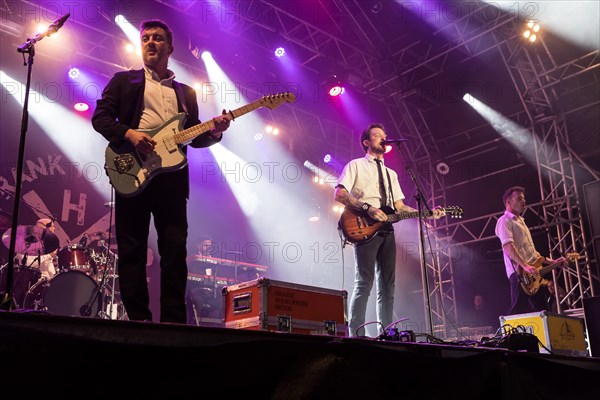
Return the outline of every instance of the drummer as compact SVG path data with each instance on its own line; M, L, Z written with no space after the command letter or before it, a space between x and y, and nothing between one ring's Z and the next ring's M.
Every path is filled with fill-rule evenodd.
M18 255L17 259L21 265L32 268L39 269L41 274L41 278L50 279L55 276L56 272L55 262L57 253L59 248L59 240L55 233L56 227L53 220L48 218L43 218L36 221L35 226L38 228L42 229L41 238L43 251L39 256L39 260L37 255Z

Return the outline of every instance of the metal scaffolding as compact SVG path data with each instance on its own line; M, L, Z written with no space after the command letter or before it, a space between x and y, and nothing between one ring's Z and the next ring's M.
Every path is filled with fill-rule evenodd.
M404 132L408 141L408 161L418 172L429 205L446 205L447 191L452 187L472 184L481 179L523 167L524 163L516 163L477 177L450 184L439 170L441 150L424 116L424 111L438 107L439 100L422 89L423 85L453 67L492 51L499 52L524 109L508 118L529 123L536 160L541 201L529 206L527 212L539 215L548 234L549 252L554 258L569 252L579 252L582 257L576 264L555 273L555 279L568 293L557 305L559 310L575 315L582 315L582 299L596 294L599 280L590 267L592 263L582 213L583 205L576 176L579 169L599 180L599 173L589 166L571 147L567 123L568 114L599 105L598 100L559 106L560 96L585 91L600 92L600 79L582 79L600 71L600 50L594 50L568 61L556 62L542 37L539 43L528 47L519 38L519 16L491 9L491 4L473 2L470 9L459 18L430 33L432 39L444 36L445 40L416 39L404 33L394 38L383 37L360 0L317 0L311 14L301 13L285 2L258 0L223 2L221 10L209 9L220 4L200 1L174 2L156 0L156 5L168 7L188 18L211 15L222 11L220 30L269 53L282 38L299 65L309 71L319 74L342 71L351 86L383 106L396 132ZM456 294L451 253L453 248L492 239L496 219L502 214L495 213L456 222L450 219L430 220L431 244L425 261L430 287L423 289L426 316L431 311L432 330L445 336L447 326L457 320ZM341 159L350 159L357 147L356 136L351 128L329 120L317 112L290 105L290 114L273 113L273 121L293 131L306 132L301 143L290 143L291 150L297 147L310 148L325 144ZM72 21L91 33L90 38L76 34L70 44L81 57L90 59L113 69L128 69L132 61L116 50L125 36L119 32L115 34L79 20ZM25 21L24 8L7 3L2 5L3 16L8 15L2 30L15 37L23 36L17 23L9 32L9 21ZM483 143L465 145L461 150L447 157L463 158L492 151L502 138L498 137ZM442 140L467 138L473 131L486 128L485 124L455 134ZM199 66L182 64L192 74L205 74ZM40 4L24 1L17 4L45 8Z
M564 65L557 65L542 36L536 44L521 40L504 41L499 48L502 58L514 84L530 124L536 161L541 198L542 210L541 217L547 228L548 250L553 259L571 252L580 253L581 260L558 271L553 271L555 282L566 290L566 296L561 299L556 295L558 311L583 317L583 298L596 295L594 286L598 284L598 277L592 273L591 260L582 213L584 206L579 193L580 187L577 182L575 166L579 165L589 172L595 179L599 178L598 174L586 165L571 148L565 114L558 102L562 87L569 79L597 68L600 60L596 51Z

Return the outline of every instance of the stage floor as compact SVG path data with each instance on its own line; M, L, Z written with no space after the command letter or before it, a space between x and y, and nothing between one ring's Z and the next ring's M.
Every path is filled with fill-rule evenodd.
M600 375L600 358L574 357L511 351L505 349L423 343L395 342L327 336L315 336L182 325L55 316L46 314L9 312L0 312L1 381L3 389L11 388L22 394L61 395L109 399L113 396L121 398L132 392L134 398L191 395L209 399L249 397L264 399L373 399L382 396L398 396L422 399L458 398L465 399L503 399L510 398L579 399L597 398Z

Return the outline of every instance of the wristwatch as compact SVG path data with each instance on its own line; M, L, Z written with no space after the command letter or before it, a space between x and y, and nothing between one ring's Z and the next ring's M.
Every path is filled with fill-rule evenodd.
M365 202L361 205L361 209L365 212L369 212L368 211L371 206L370 204Z

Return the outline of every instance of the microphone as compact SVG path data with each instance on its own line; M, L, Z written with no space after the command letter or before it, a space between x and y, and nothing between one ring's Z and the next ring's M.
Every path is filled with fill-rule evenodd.
M64 24L69 17L71 13L67 13L59 19L50 25L48 32L50 34L56 33Z
M57 32L64 24L69 17L71 13L68 13L63 16L52 23L44 33L39 33L33 38L29 39L24 43L17 48L18 53L25 53L29 52L32 46L36 43L44 38L44 37L49 36Z
M398 143L400 143L408 141L408 139L387 139L383 141L383 145Z

